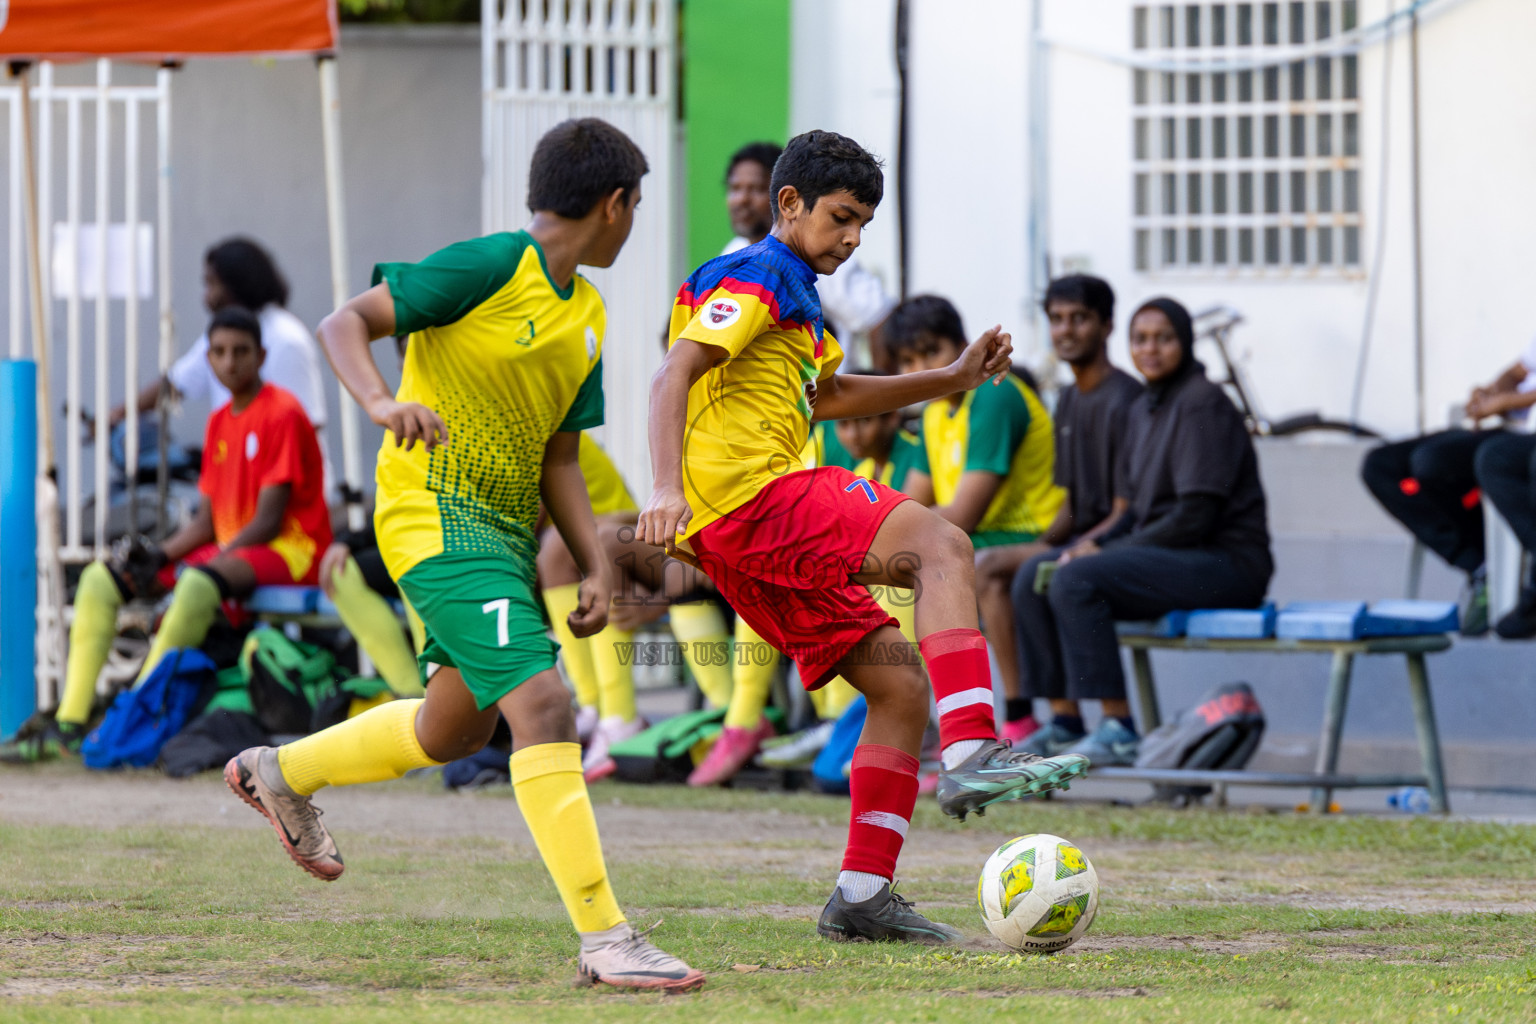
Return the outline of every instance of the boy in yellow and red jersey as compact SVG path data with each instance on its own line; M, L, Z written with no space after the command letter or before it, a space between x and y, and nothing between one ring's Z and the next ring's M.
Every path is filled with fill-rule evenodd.
M221 601L246 597L259 585L314 584L321 555L332 538L323 492L323 464L314 428L299 401L284 389L263 382L260 373L265 357L259 319L244 308L229 306L215 314L208 329L208 361L219 382L230 391L231 400L213 413L206 427L200 487L204 498L194 519L158 546L137 545L126 558L93 562L83 571L77 588L64 686L54 723L36 735L0 750L0 761L36 761L78 751L91 710L97 680L109 656L121 604L133 596L149 598L174 585L172 599L138 678L148 677L167 650L201 645L219 613Z
M579 432L603 422L601 346L607 324L602 299L577 266L612 266L629 234L647 161L632 141L612 125L590 118L562 122L539 140L529 169L529 227L455 244L416 264L380 264L371 287L322 321L319 336L339 377L374 422L388 429L378 462L375 522L379 547L391 575L425 625L428 684L424 700L397 700L282 748L251 748L231 760L224 774L233 791L269 818L291 858L323 880L340 876L344 865L309 796L323 787L397 778L409 770L465 757L486 745L501 712L514 735L510 767L517 803L581 940L579 970L584 980L622 987L684 991L704 984L703 974L657 948L627 923L610 886L582 769L570 696L555 669L555 653L535 591L536 525L541 499L584 576L568 623L577 637L594 635L606 624L612 589L579 461ZM371 357L372 340L403 333L411 335L398 395L390 390Z
M928 683L889 614L881 609L865 586L883 584L917 589L917 632L940 711L945 770L937 792L944 811L961 818L994 802L1059 787L1086 769L1085 758L1014 755L994 734L991 676L973 602L973 548L963 532L894 490L838 467L801 468L800 455L813 421L873 415L975 387L1007 370L1011 346L999 327L986 332L949 367L900 377L838 376L842 350L825 330L814 285L818 273L831 273L853 254L884 190L879 163L854 141L830 132L810 132L791 140L773 170L774 229L763 241L705 264L681 287L674 307L669 353L652 381L650 435L655 487L638 523L645 541L680 551L700 564L735 609L766 640L798 661L803 685L814 690L839 673L868 698L869 716L851 766L851 830L842 873L817 927L823 936L942 943L960 934L922 916L890 888L916 797L918 756L929 707Z

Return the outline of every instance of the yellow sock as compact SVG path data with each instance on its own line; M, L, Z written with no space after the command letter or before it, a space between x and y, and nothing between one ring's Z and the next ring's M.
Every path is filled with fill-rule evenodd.
M604 931L626 920L616 903L607 875L597 828L581 767L581 749L577 743L547 743L524 748L511 754L510 770L517 803L578 933Z
M147 678L168 650L200 646L218 614L221 598L218 585L210 575L196 568L191 568L182 572L173 592L172 603L164 616L137 681Z
M575 691L578 704L585 707L597 707L599 703L599 687L591 646L593 638L576 638L567 624L567 616L578 607L579 599L579 584L568 584L543 589L543 598L555 637L561 648L560 658L566 674Z
M369 587L355 560L349 558L342 570L332 574L336 609L343 623L374 663L382 677L397 696L420 697L424 691L416 658L407 644L396 615L386 600Z
M75 599L75 616L69 632L69 648L64 689L56 713L56 721L83 726L89 718L98 678L108 658L117 627L117 614L122 602L122 596L108 569L101 562L93 562L81 573Z
M735 642L732 659L733 689L724 722L725 727L754 729L759 725L768 699L780 656L738 615L735 632Z
M858 692L841 676L836 676L822 687L808 694L819 718L823 720L837 720L857 696Z
M598 708L602 719L615 719L625 722L633 721L637 716L632 669L632 653L633 631L619 629L610 625L591 638L590 646L599 692Z
M309 795L328 785L348 785L399 778L411 769L441 764L428 756L416 738L414 720L423 699L407 699L392 701L320 732L277 748L279 766L288 785L299 795Z
M672 605L669 610L669 619L675 640L681 645L684 661L708 703L715 708L725 707L729 702L732 689L729 637L721 611L713 601L705 601Z

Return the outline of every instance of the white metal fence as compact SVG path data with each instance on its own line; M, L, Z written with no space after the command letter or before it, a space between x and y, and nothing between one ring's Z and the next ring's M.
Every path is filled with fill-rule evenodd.
M33 70L32 108L41 282L32 282L24 237L26 210L26 151L21 87L0 88L0 102L6 106L8 353L13 358L37 358L49 391L38 396L44 422L52 423L62 393L66 425L56 444L45 429L41 465L50 468L60 456L57 491L45 486L39 537L38 685L40 706L48 706L64 668L62 564L88 561L105 553L112 477L108 416L117 400L126 402L126 464L131 475L138 462L138 415L133 397L138 388L142 317L149 307L158 310L158 366L163 370L170 362L173 332L169 283L170 235L170 70L155 71L152 84L131 85L114 80L114 65L104 60L96 62L94 83L60 84L55 66L45 62ZM42 351L34 351L28 290L38 283L42 288ZM95 382L90 401L95 443L82 430L87 398L81 391L87 377ZM60 339L64 347L64 379L47 372ZM90 532L86 535L87 472L91 479ZM113 394L114 365L120 366L121 394ZM62 536L56 527L62 508Z
M603 442L641 499L651 484L645 428L649 377L662 358L660 339L677 286L674 210L676 39L674 0L482 0L483 153L483 230L516 230L526 222L527 170L535 143L549 128L570 117L599 116L625 131L644 151L650 166L633 232L614 269L582 271L603 293L609 318L604 353L607 424Z

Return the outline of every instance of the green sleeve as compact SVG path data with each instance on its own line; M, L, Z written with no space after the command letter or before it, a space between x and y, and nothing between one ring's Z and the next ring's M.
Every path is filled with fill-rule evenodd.
M394 303L397 334L404 335L428 328L453 324L497 292L511 279L530 240L524 232L491 235L459 242L438 251L418 263L380 263L373 268L372 284L387 283Z
M1024 439L1030 423L1030 413L1017 381L1010 376L997 386L986 382L976 389L969 413L967 445L963 471L983 471L1006 477L1010 470L1014 454Z
M891 459L893 469L891 486L897 490L902 490L910 473L915 472L926 474L930 473L925 444L918 435L903 429L898 431L893 443Z
M600 426L604 423L605 400L602 382L602 359L600 356L581 386L563 421L557 429L561 431L580 431Z

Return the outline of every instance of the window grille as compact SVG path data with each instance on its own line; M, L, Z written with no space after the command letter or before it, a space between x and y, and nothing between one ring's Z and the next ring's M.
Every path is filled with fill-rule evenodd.
M1132 44L1144 66L1132 68L1132 178L1134 266L1144 272L1353 275L1361 263L1360 75L1358 53L1328 46L1358 27L1358 0L1288 0L1281 2L1138 4L1132 7Z

